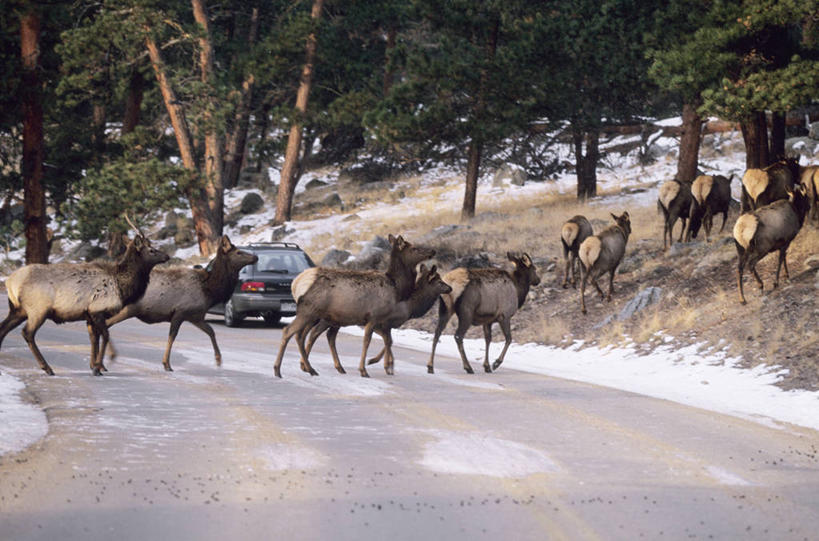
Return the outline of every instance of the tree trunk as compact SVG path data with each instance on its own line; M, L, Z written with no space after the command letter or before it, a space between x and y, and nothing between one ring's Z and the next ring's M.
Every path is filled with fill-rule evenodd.
M163 99L170 118L179 149L183 166L193 174L198 175L198 171L193 151L192 137L187 125L184 113L168 79L164 62L159 49L149 34L146 38L146 44L154 71L156 75ZM200 182L192 182L187 194L191 208L194 224L201 255L209 255L215 251L217 244L217 231L213 228L210 208L208 204L208 197Z
M223 174L224 169L223 156L223 143L218 131L212 126L211 116L207 108L204 117L206 126L204 166L205 182L204 187L210 212L211 226L215 235L211 240L209 249L206 255L210 255L216 248L216 238L221 237L223 226L224 193ZM213 82L214 63L212 41L207 10L203 0L192 0L194 18L204 31L199 39L200 59L200 80L206 85L211 86Z
M245 78L242 85L239 106L235 115L233 130L228 140L225 162L224 183L226 188L234 188L238 183L244 158L248 131L252 97L255 80L254 76L251 72ZM248 47L252 46L255 41L258 24L258 8L253 8L251 19L251 25L248 38Z
M105 151L105 139L106 117L106 112L105 105L101 103L94 103L92 110L92 145L97 156L103 155Z
M588 198L596 196L596 167L599 157L599 130L593 129L589 131L575 130L573 135L575 151L577 183L577 196L580 201L584 200ZM584 152L584 143L585 145L585 155Z
M138 70L134 70L130 77L128 91L127 91L122 131L123 134L132 133L139 123L141 111L141 105L144 93L144 79L142 75Z
M47 263L49 249L46 229L45 200L45 192L42 184L44 155L43 140L43 116L41 86L38 73L39 67L39 47L40 19L38 13L30 12L21 16L20 39L21 46L22 74L23 142L22 171L24 186L24 216L26 243L26 264Z
M786 156L785 151L785 120L786 122L785 114L780 112L772 112L770 146L770 161L775 162L780 160L784 160Z
M766 167L769 163L769 155L767 125L766 117L764 112L758 112L753 115L745 119L740 123L746 150L746 169Z
M270 100L265 100L263 103L258 121L259 128L258 133L258 140L256 146L258 150L257 155L257 162L256 166L257 170L261 172L264 166L264 154L262 151L266 143L268 129L270 121L270 111L273 105Z
M482 148L479 142L473 140L469 146L464 198L461 216L461 221L467 221L475 216L476 206L476 197Z
M292 123L289 135L277 198L277 206L273 224L281 224L291 219L292 203L295 190L299 155L302 139L301 118L295 118ZM296 115L303 115L306 111L309 94L312 85L313 67L317 44L317 40L315 30L307 38L305 61L302 71L295 106ZM323 6L324 0L314 0L311 13L314 24L319 20Z
M691 183L697 177L699 147L701 139L701 130L703 122L696 110L696 105L687 103L683 105L682 118L682 129L676 178L682 182Z

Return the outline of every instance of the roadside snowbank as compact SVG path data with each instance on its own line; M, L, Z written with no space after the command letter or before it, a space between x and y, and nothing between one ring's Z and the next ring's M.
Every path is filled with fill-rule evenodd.
M25 389L24 383L4 370L0 377L0 456L9 453L19 452L45 436L48 431L48 425L45 413L36 405L24 402L19 394Z

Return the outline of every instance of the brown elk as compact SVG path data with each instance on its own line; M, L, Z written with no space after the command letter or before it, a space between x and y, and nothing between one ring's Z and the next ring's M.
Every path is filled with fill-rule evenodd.
M35 334L47 318L58 323L86 320L91 344L90 367L95 375L100 375L104 367L99 343L101 338L107 343L108 335L105 319L120 311L122 307L137 301L144 293L147 287L151 270L156 265L169 260L168 255L152 247L150 242L140 234L128 243L125 253L115 262L36 264L27 265L13 272L6 282L10 312L0 326L0 343L11 330L26 321L22 334L40 366L48 374L53 376L53 371L44 358L35 341Z
M784 266L786 279L790 279L786 259L786 253L791 241L795 238L804 222L810 204L804 187L800 185L796 187L787 200L779 200L740 216L734 226L733 233L738 255L737 283L741 303L746 304L743 288L743 273L746 266L751 270L762 292L763 283L756 269L756 263L769 253L778 250L779 256L773 288L778 287L780 270Z
M714 215L721 213L723 218L720 233L724 230L731 201L731 190L730 186L733 175L729 178L719 175L700 175L695 179L691 189L693 199L690 208L689 221L685 236L686 243L697 236L700 225L704 226L707 243L713 226L713 219Z
M664 182L660 187L658 201L657 200L658 208L662 213L664 217L664 229L663 234L664 250L673 245L673 228L679 218L681 220L682 226L678 242L682 242L692 200L691 185L685 182L675 179Z
M581 312L586 315L585 296L585 290L587 281L591 280L601 297L605 297L610 303L613 290L613 280L616 270L623 258L628 238L631 232L631 226L628 212L624 212L621 216L611 215L616 223L595 236L587 238L580 247L579 255L581 262L581 286L580 290L581 306ZM607 272L609 273L609 291L606 297L597 282L597 278Z
M805 188L811 207L810 216L813 221L819 221L819 166L808 166L801 169L800 182Z
M171 349L182 323L188 321L208 335L214 350L216 365L221 366L221 355L213 328L204 319L208 309L216 303L225 302L232 294L238 280L238 274L241 268L258 260L257 256L236 248L225 234L221 239L215 257L205 270L182 267L158 268L153 269L147 289L141 299L124 307L115 315L106 321L107 328L133 316L146 323L170 322L169 336L163 360L163 365L166 371L172 371L170 360ZM111 359L117 354L112 351Z
M309 362L305 341L308 331L325 320L329 327L351 325L366 325L374 314L386 313L397 303L409 297L415 285L415 268L417 264L434 256L435 250L415 246L400 237L389 235L391 250L389 268L386 273L374 271L359 271L314 267L303 271L294 281L292 288L297 304L297 313L294 319L283 331L280 347L274 368L275 376L281 377L280 366L288 342L295 334L301 357L301 369L313 375L318 375ZM362 362L359 370L363 377L369 377ZM337 361L336 368L340 373L345 373L343 368ZM333 343L334 359L338 359Z
M576 288L576 279L578 262L578 251L580 246L585 239L593 234L593 229L588 219L581 215L576 215L564 223L561 229L561 241L565 263L565 269L562 287L566 289L571 269L571 285Z
M453 288L450 293L442 295L439 304L438 320L433 340L431 355L427 365L428 373L434 373L434 359L436 346L441 334L454 313L458 315L458 325L454 336L461 358L464 370L472 375L473 370L467 359L463 345L464 336L471 326L482 326L486 345L484 363L484 372L491 372L501 365L512 340L511 329L511 318L524 303L531 287L539 284L540 280L536 268L528 254L516 254L509 252L506 257L515 264L514 272L493 268L476 269L470 268L456 268L446 274L442 279ZM505 344L498 359L490 367L489 360L489 348L491 341L491 326L498 322L505 337Z
M781 199L788 199L788 195L793 189L799 177L799 169L798 160L794 158L788 158L761 169L753 168L747 170L743 176L742 181L741 211L744 213Z

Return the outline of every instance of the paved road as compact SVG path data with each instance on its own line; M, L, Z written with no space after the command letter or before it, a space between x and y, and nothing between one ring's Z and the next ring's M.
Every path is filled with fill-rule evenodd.
M94 379L89 373L87 335L83 324L45 325L38 342L58 375L42 375L17 330L7 338L0 353L0 367L25 379L32 397L46 410L50 424L48 437L20 455L0 457L0 540L294 539L817 539L819 522L819 433L795 427L770 427L639 395L502 368L496 374L465 375L456 359L437 358L435 376L425 373L426 354L396 348L396 375L388 378L379 367L367 381L354 374L360 339L340 336L339 345L350 374L336 374L323 343L318 346L313 363L322 375L312 378L300 372L293 344L284 360L282 381L271 376L281 330L261 327L229 329L214 321L224 356L224 367L215 369L207 337L192 326L183 325L172 356L173 373L165 373L160 364L168 325L147 325L131 320L112 329L121 357L104 377Z

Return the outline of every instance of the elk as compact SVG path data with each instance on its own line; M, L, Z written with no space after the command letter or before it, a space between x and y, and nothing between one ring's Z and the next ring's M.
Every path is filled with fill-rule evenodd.
M781 199L788 199L788 194L792 190L799 176L799 170L798 159L788 158L761 169L753 168L747 170L743 176L742 181L741 212L745 213L750 210L754 210L760 207Z
M664 250L673 245L673 228L679 218L681 220L682 226L678 242L683 241L683 235L688 217L692 199L691 185L675 178L665 182L660 187L657 204L664 217L664 230L663 234Z
M578 261L578 251L580 246L585 239L593 234L593 229L588 219L581 215L576 215L564 223L561 229L561 241L565 263L565 270L562 286L565 290L567 286L570 268L571 270L571 285L576 288L576 281Z
M507 257L515 266L513 273L503 269L490 268L478 269L459 267L448 272L442 279L452 288L452 292L441 295L439 303L438 320L434 335L431 354L427 367L428 374L434 373L434 359L436 346L442 332L453 315L458 314L458 324L454 337L460 354L464 370L471 375L474 371L467 359L463 345L464 336L471 326L482 325L485 342L484 370L488 373L499 368L512 341L511 330L511 319L518 309L522 307L531 287L539 284L540 280L536 268L528 254L519 254L508 252ZM505 343L500 355L491 367L489 363L489 348L491 341L491 326L498 322L505 337Z
M812 220L819 221L819 166L808 166L803 168L800 177L800 182L805 188L811 207L810 216Z
M43 371L50 375L54 374L35 342L35 334L47 318L57 323L86 320L91 344L90 366L95 376L105 369L102 360L102 352L99 348L100 336L107 344L108 334L105 319L118 312L125 306L137 301L144 293L147 287L151 270L156 265L169 260L168 255L152 247L150 242L139 233L127 246L125 253L115 262L36 264L27 265L15 271L6 281L10 313L0 325L0 344L8 333L24 321L23 336Z
M723 218L720 233L724 230L731 201L731 192L730 185L734 175L729 178L719 175L700 175L694 180L691 189L693 199L690 207L689 222L685 237L686 243L697 236L701 223L704 227L707 243L713 226L713 219L714 215L721 213Z
M394 305L410 296L415 284L415 266L435 254L435 250L415 246L400 237L389 235L391 250L389 267L386 273L375 271L360 271L315 267L303 271L293 282L292 290L297 303L297 313L294 319L282 332L282 339L274 368L275 376L281 377L280 368L286 346L291 337L296 335L301 358L301 369L313 375L318 375L309 362L305 342L308 331L324 320L328 328L350 325L366 325L374 315L386 313ZM345 373L338 359L333 343L331 343L336 369L341 373ZM368 377L363 361L358 369L363 377Z
M767 254L778 250L779 256L773 287L778 287L780 270L784 265L785 275L789 280L789 273L786 260L786 253L791 241L795 238L804 222L810 204L805 188L801 185L796 187L787 200L779 200L740 216L734 226L733 233L738 255L737 281L740 300L741 304L746 304L743 288L743 273L746 266L751 270L757 282L761 292L764 288L763 283L756 269L756 264Z
M581 312L586 315L585 296L586 283L590 280L602 298L604 294L597 282L597 278L607 272L609 273L609 290L605 300L610 303L613 290L613 280L615 272L622 260L631 230L630 218L628 212L624 212L621 216L611 215L616 223L600 233L586 239L580 246L579 255L581 262L581 286L580 290Z
M208 335L213 347L216 365L221 367L221 356L213 328L204 319L208 309L216 303L225 302L232 294L238 280L238 275L241 268L258 260L257 256L236 248L225 234L220 240L216 256L206 269L197 269L181 267L157 268L152 270L148 287L141 299L124 307L115 315L106 320L107 327L133 317L150 324L162 322L170 322L168 341L162 363L166 371L172 371L170 360L171 349L182 323L188 321ZM113 359L116 354L111 346Z

